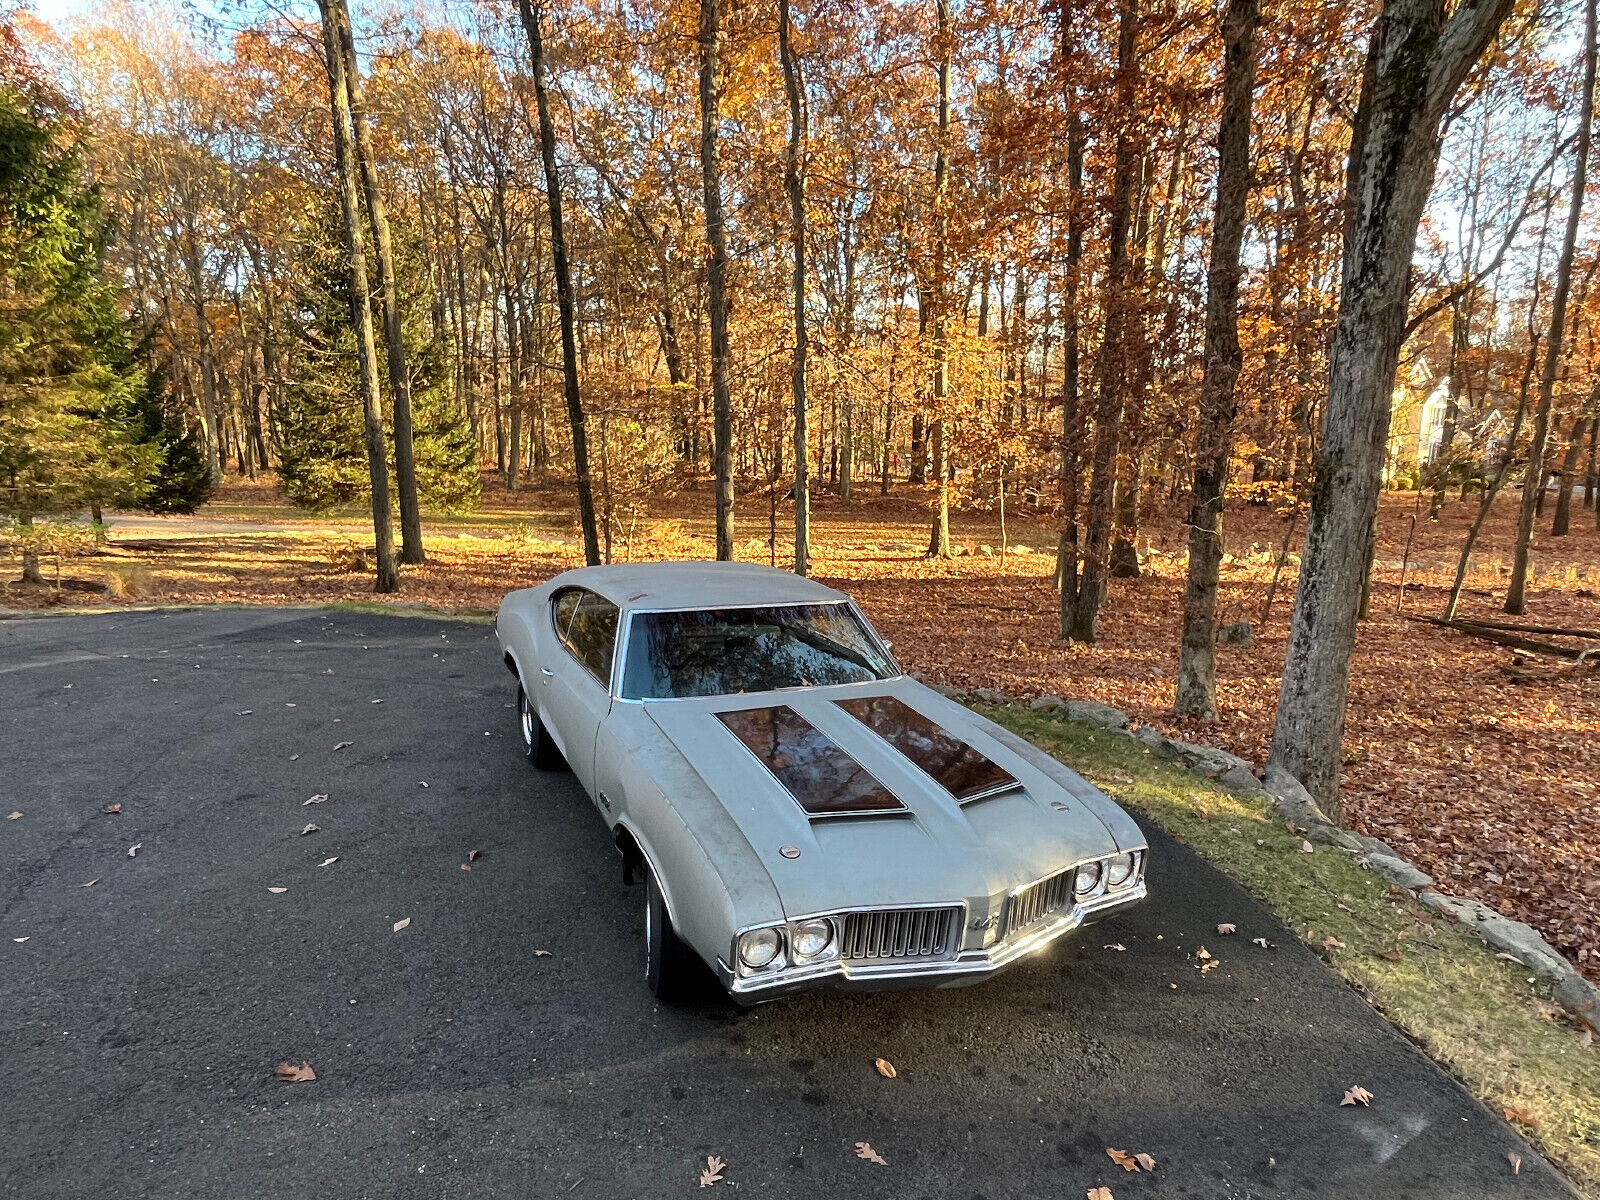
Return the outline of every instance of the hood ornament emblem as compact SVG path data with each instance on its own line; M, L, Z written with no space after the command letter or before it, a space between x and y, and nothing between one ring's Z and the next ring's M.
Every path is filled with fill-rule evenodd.
M791 845L785 845L780 848L779 853L783 858L792 860L799 858L801 853L799 847Z

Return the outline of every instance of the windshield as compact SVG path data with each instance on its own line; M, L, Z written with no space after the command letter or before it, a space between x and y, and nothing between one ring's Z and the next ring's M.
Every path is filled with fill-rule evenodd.
M891 676L895 669L847 602L784 606L638 613L632 617L621 695L632 700L710 696L878 680Z

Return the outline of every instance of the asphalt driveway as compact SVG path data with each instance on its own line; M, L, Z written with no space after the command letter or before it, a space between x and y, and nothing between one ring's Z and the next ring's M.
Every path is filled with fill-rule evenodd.
M1168 839L1153 837L1150 902L995 980L966 990L799 997L745 1013L712 1002L686 1012L659 1007L642 984L642 892L625 887L601 820L570 776L538 774L519 755L507 676L486 624L335 612L214 610L0 621L0 817L0 896L0 1195L26 1197L609 1198L694 1196L708 1154L727 1162L721 1186L773 1197L1077 1198L1101 1184L1128 1197L1546 1197L1572 1194L1527 1145L1382 1021L1240 889ZM1152 1154L1156 1172L1124 1173L1105 1148ZM283 1060L312 1065L315 1082L279 1083L272 1069ZM1202 976L1191 955L1208 940L1223 964ZM1377 1095L1370 1110L1337 1103L1357 1083ZM868 1141L888 1165L858 1159L855 1143ZM1213 929L1222 920L1240 927L1222 950ZM874 1058L892 1060L899 1078L880 1078Z

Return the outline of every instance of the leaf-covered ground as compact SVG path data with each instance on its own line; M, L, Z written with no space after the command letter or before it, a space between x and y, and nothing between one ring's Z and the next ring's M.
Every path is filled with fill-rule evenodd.
M1384 498L1371 620L1363 624L1352 674L1343 793L1348 824L1389 841L1432 873L1446 890L1478 898L1534 925L1593 977L1600 978L1600 672L1540 663L1515 665L1512 651L1405 618L1397 610L1402 562L1407 562L1404 613L1438 615L1475 502L1452 501L1434 522L1411 493ZM1184 565L1182 528L1176 514L1154 514L1140 531L1143 577L1114 582L1095 646L1064 644L1058 636L1057 595L1051 585L1056 529L1024 515L1008 515L1009 552L1002 559L998 513L957 513L953 538L964 554L948 561L926 560L927 510L918 497L879 498L864 488L861 502L846 510L830 495L816 498L813 574L854 594L890 639L905 666L933 681L1029 696L1050 693L1099 699L1173 734L1220 744L1260 763L1270 734L1295 582L1293 557L1282 574L1268 620L1260 619L1287 519L1262 505L1231 509L1221 618L1254 623L1253 643L1221 648L1221 722L1201 729L1171 717ZM67 592L66 602L320 604L374 599L358 555L372 543L357 514L310 520L284 507L266 483L231 487L197 519L146 518L117 525L103 554L66 564L64 576L105 590ZM400 602L490 610L507 589L529 585L581 560L567 490L551 486L509 495L490 486L481 513L429 522L429 565L406 570ZM1600 629L1600 537L1593 510L1575 509L1572 535L1552 540L1542 518L1526 621ZM710 491L687 491L613 553L636 558L708 558ZM1503 496L1475 555L1462 613L1500 618L1518 496ZM780 507L776 555L768 543L768 505L754 496L740 506L739 558L785 565L790 511ZM0 603L32 607L61 601L51 593L8 587Z

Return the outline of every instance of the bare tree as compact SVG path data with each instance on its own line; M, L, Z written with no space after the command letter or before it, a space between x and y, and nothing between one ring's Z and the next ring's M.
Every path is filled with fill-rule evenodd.
M354 132L334 6L339 0L319 0L331 105L336 168L345 228L351 310L358 356L376 552L376 592L389 594L399 589L399 576L395 560L385 440L378 390L377 367L366 260L365 241L353 152Z
M779 49L784 75L789 118L789 134L785 159L785 184L789 202L793 263L792 279L794 343L792 381L795 475L795 504L794 569L796 574L807 575L809 560L809 495L806 394L807 332L805 313L806 274L805 249L807 235L804 150L806 131L801 69L791 44L791 16L789 0L779 0ZM849 457L848 450L840 489L847 492Z
M1207 295L1206 340L1189 529L1189 557L1175 709L1179 715L1216 719L1216 612L1223 539L1223 506L1232 450L1231 429L1236 410L1235 387L1242 361L1237 328L1238 293L1241 274L1240 256L1249 188L1250 125L1254 79L1254 37L1259 18L1259 0L1230 0L1222 24L1224 47L1223 97L1218 136L1219 166Z
M561 186L555 158L555 138L546 82L546 62L541 28L542 4L519 0L519 11L528 43L535 93L542 164L545 177L552 263L556 286L561 333L564 392L573 449L578 504L587 565L598 565L601 561L587 445L584 407L581 399L575 327L574 294L563 223Z
M933 279L931 289L933 356L932 382L934 417L929 427L936 498L928 555L945 558L951 555L949 532L949 468L944 411L948 395L949 352L946 327L948 296L947 266L949 233L948 196L948 142L950 121L952 40L949 0L937 0L938 119L934 179L935 233Z
M1512 0L1463 0L1447 18L1445 0L1386 0L1371 33L1347 167L1346 214L1339 311L1332 345L1322 433L1314 455L1314 480L1300 575L1268 766L1300 781L1317 801L1337 813L1340 753L1368 533L1377 510L1395 376L1405 328L1411 263L1420 220L1437 164L1443 119L1458 89L1512 8Z

